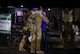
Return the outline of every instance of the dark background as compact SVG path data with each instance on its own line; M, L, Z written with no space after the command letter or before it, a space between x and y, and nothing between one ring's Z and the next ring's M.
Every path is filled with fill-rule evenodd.
M80 7L79 4L79 0L74 0L76 1L72 0L71 1L69 0L51 0L53 1L49 0L0 0L0 5L4 7L7 6L12 5L13 6L20 7L18 6L22 4L26 7L38 7L39 6L48 7L46 8L51 7L59 7L57 8L61 7L59 8L64 7Z

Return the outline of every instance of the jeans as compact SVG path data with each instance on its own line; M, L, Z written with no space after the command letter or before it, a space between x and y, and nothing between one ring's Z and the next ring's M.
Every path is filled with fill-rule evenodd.
M46 49L46 30L42 30L42 38L41 47L42 51L45 51Z

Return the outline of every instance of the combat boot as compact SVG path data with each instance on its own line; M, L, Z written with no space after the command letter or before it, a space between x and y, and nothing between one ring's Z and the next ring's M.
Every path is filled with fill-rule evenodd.
M44 54L44 52L42 51L36 51L37 54Z
M36 52L34 51L30 51L31 54L34 54Z

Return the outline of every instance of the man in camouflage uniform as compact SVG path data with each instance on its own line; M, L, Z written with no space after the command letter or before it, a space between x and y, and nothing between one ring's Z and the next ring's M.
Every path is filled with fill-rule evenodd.
M64 29L63 33L64 33L63 37L64 41L64 47L65 49L70 48L71 48L71 47L73 44L74 37L72 27L73 18L72 14L73 10L72 9L68 9L70 10L66 10L68 11L64 16L62 19L63 21ZM68 41L69 40L71 41Z
M29 32L28 29L29 29L27 21L28 16L31 14L31 10L27 11L29 12L24 12L27 14L25 14L23 19L24 23L23 30L23 36L19 45L19 51L26 51L26 49L24 49L24 47L28 41ZM26 41L27 41L27 42L26 43ZM27 43L27 45L28 45L28 44Z
M49 20L42 15L41 16L42 10L41 8L37 10L36 13L29 16L28 20L29 24L28 22L30 30L32 34L31 49L30 53L31 51L31 53L35 53L35 49L36 51L36 53L43 53L45 52L41 51L41 42L42 34L41 23L43 19L48 25ZM33 19L35 20L33 23ZM34 18L35 18L36 19L34 19Z

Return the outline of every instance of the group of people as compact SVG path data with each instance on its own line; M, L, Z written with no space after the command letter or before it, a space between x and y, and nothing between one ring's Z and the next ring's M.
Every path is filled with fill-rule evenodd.
M30 30L30 35L32 36L30 49L30 53L35 53L36 51L37 54L40 53L44 53L41 48L45 47L45 38L46 34L45 36L46 32L46 24L50 23L49 22L48 18L47 17L45 11L44 13L42 7L38 7L40 8L34 8L29 10L26 17L24 19L24 23L28 28L29 32ZM25 37L26 36L22 37L25 38ZM26 20L25 21L25 19L26 19ZM20 43L20 45L21 45L21 44ZM44 46L43 47L43 45L44 45ZM25 51L25 50L24 49L24 51Z
M27 13L27 14L24 19L24 23L26 27L27 25L26 29L27 27L26 31L28 29L30 31L30 35L32 36L31 40L30 49L30 53L35 53L36 51L37 54L40 53L44 53L45 48L46 44L45 46L46 38L45 40L46 36L46 26L49 22L49 21L48 17L47 17L45 12L43 11L42 7L38 7L40 8L36 8L30 9ZM62 17L63 24L62 28L63 26L63 32L62 30L63 34L62 37L63 35L63 44L65 49L68 49L72 47L74 42L74 38L76 38L74 36L72 27L73 17L72 12L73 14L73 9L68 9L66 13L66 15L65 13ZM24 40L26 36L23 36L22 42L23 44L24 42L23 39ZM66 46L70 45L69 46L69 47Z

